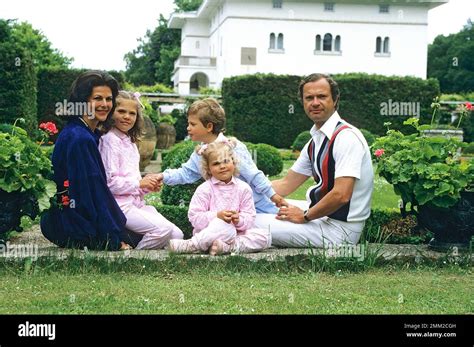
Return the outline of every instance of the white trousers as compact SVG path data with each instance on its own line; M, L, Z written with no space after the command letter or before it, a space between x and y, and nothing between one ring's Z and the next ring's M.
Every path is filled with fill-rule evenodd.
M264 228L270 231L272 239L272 245L283 247L296 247L300 248L309 247L326 247L329 245L338 245L346 243L355 244L359 241L365 222L344 222L327 217L320 218L303 224L298 224L287 221L277 220L275 214L257 214L255 225L259 228ZM293 200L286 200L290 204L305 210L310 206L306 201Z
M271 236L267 229L252 228L245 231L237 231L235 227L232 223L227 223L219 218L214 218L207 227L194 235L191 239L195 247L202 251L207 251L215 240L219 239L228 244L234 244L233 250L234 249L236 253L245 253L258 252L271 246Z
M143 238L136 247L137 250L144 249L160 249L167 245L170 239L183 239L183 233L176 225L169 221L163 216L152 206L144 205L140 208L134 205L130 205L125 209L124 213L127 219L126 228L138 234L144 235Z

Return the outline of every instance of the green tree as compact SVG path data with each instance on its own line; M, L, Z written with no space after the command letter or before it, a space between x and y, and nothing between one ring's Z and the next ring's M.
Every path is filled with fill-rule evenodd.
M37 125L36 117L37 109L36 101L37 79L30 52L24 49L16 40L13 36L12 29L12 21L0 19L0 123L14 124L16 118L23 118L25 122L18 122L17 125L21 126L27 130L31 135Z
M127 67L125 74L128 81L136 85L142 84L151 85L158 83L162 83L167 85L171 85L171 75L174 65L174 61L179 55L179 51L175 49L180 46L180 30L168 29L168 22L161 14L158 23L158 27L153 31L148 30L144 38L140 40L139 47L132 52L127 53L125 56Z
M458 33L447 36L439 35L429 47L428 52L428 77L438 78L442 93L454 93L474 91L474 26L470 18L462 30Z
M24 22L20 23L12 22L12 35L18 45L31 54L34 63L37 70L50 67L57 68L67 68L74 59L64 56L61 52L56 49L52 48L52 44L42 32L33 28L31 24Z
M126 64L126 69L125 76L128 81L136 85L152 85L156 83L162 83L169 86L172 86L171 78L174 67L174 62L180 56L181 31L177 29L172 29L168 28L168 21L160 14L158 22L158 27L151 31L148 30L144 38L139 39L139 46L131 52L127 53L124 57ZM192 11L198 9L203 0L175 0L175 12Z
M203 0L174 0L174 4L176 5L176 9L178 12L182 12L193 11L197 10L201 4L202 4Z

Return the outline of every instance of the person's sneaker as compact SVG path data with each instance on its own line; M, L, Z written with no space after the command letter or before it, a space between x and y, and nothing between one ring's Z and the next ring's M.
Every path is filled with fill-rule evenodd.
M199 253L199 250L196 248L191 240L175 239L173 239L169 241L169 252L180 254Z
M213 242L213 243L210 248L209 254L212 256L224 254L229 254L235 251L234 248L234 243L230 244L230 245L218 239Z

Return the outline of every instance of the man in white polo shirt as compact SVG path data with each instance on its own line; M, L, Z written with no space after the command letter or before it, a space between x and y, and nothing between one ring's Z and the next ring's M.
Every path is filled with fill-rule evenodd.
M299 94L306 114L315 123L310 132L312 139L306 144L297 160L284 178L271 182L276 193L284 197L292 193L310 177L314 178L316 184L307 190L307 202L303 201L288 200L288 206L281 206L278 215L266 214L257 214L256 226L260 228L270 228L273 245L288 247L320 247L345 243L355 244L358 242L366 220L369 216L374 177L370 153L366 140L359 130L341 119L337 111L340 93L337 83L326 74L313 74L308 76L300 83Z

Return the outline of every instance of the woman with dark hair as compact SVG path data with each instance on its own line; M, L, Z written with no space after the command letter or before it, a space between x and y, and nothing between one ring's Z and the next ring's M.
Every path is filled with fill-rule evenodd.
M57 206L53 206L41 219L41 230L46 238L61 247L119 250L128 249L130 241L125 228L126 219L108 188L103 164L98 148L100 133L97 127L113 115L119 88L117 81L106 72L98 71L87 71L79 76L73 83L68 101L66 114L69 121L60 134L56 142L52 158L54 177L57 187Z

